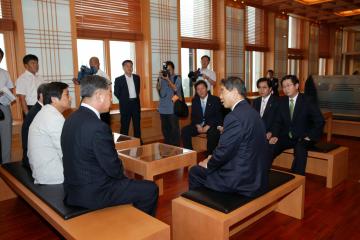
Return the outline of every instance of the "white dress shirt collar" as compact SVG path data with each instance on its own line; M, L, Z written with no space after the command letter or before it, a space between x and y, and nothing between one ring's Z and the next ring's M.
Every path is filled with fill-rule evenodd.
M233 107L231 109L232 112L236 106L242 101L245 99L243 99L238 101L233 105Z
M293 99L294 101L294 106L296 103L297 98L299 94L298 92L297 95L295 97L291 98L289 96L289 105L290 103L290 99Z
M89 109L95 113L100 120L100 113L93 107L85 103L81 103L81 106L85 107Z

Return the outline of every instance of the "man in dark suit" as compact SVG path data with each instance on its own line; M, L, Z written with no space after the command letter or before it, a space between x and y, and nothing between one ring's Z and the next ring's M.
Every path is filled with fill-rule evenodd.
M268 189L268 167L270 159L264 126L258 113L249 105L245 99L246 91L244 83L240 78L234 77L230 77L221 81L222 84L220 98L225 108L231 108L231 112L224 118L224 130L220 137L218 145L211 156L199 163L199 165L191 168L189 175L189 188L193 189L204 186L210 189L221 192L237 193L249 197L255 197L263 193Z
M139 96L140 92L140 77L137 75L132 73L133 71L133 62L130 60L126 60L122 63L123 69L125 74L115 79L114 94L118 98L121 117L121 126L120 133L128 136L130 122L132 118L133 123L134 137L141 138L141 134L140 121L141 117L140 100Z
M299 79L294 75L288 75L282 78L281 83L285 96L280 99L278 111L269 143L273 144L273 159L277 156L284 150L290 148L294 148L294 158L291 171L298 174L305 175L306 164L307 160L307 149L321 138L324 124L324 119L318 106L312 103L311 100L299 92Z
M276 98L272 93L272 89L270 80L267 78L260 78L257 82L257 86L260 97L254 100L253 103L254 108L259 112L262 119L265 125L267 139L269 140L271 136L272 129L275 119L278 106L277 96Z
M28 146L28 138L29 128L33 120L37 114L41 109L43 105L43 98L47 84L45 83L39 86L37 90L37 98L38 100L36 104L30 109L23 122L21 133L22 133L22 141L23 153L22 164L26 167L30 168L29 161L27 154Z
M267 74L267 78L270 79L271 84L272 88L272 93L273 91L274 96L279 96L279 89L278 91L279 86L279 82L278 78L276 78L275 79L273 70L268 70Z
M66 195L65 202L70 205L83 207L90 209L97 209L115 205L132 203L137 208L145 212L154 216L157 204L158 194L158 187L151 181L136 180L128 179L124 174L124 169L116 151L111 130L109 126L100 120L100 113L108 111L111 104L111 96L110 87L104 77L92 75L85 78L81 81L81 96L83 100L79 109L70 115L66 120L63 127L61 138L61 145L63 153L64 179L64 190Z
M208 93L206 81L200 80L195 83L196 94L192 101L191 124L186 126L182 129L182 135L183 147L188 149L192 149L192 142L191 137L196 136L200 134L207 134L207 151L208 155L212 154L218 143L220 136L220 131L218 130L218 126L222 126L222 119L221 104L219 98Z

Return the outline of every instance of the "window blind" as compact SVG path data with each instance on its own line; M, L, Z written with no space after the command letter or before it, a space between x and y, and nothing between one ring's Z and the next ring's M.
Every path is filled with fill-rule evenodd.
M1 0L0 3L0 15L1 13L0 20L0 30L3 31L9 31L14 30L15 26L15 25L12 13L12 7L11 0Z
M141 27L141 11L140 0L100 0L102 1L95 0L75 0L75 11L77 32L79 37L104 38L123 40L142 40Z
M319 28L319 57L322 58L329 58L330 56L330 52L329 48L330 44L329 45L330 37L330 31L329 26L325 24L321 24Z
M249 51L259 51L263 52L268 50L267 45L267 34L266 30L267 28L265 12L263 9L261 9L249 6L246 6L245 11L245 49Z

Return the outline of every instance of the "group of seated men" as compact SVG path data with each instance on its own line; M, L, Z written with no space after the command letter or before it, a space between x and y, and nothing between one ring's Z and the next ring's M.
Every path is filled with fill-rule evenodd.
M184 146L191 148L191 136L201 133L208 133L208 152L212 154L189 171L189 188L194 189L203 186L217 191L237 193L249 197L256 197L268 190L268 171L271 167L272 159L284 149L292 147L296 150L292 171L301 174L305 173L307 146L320 138L324 121L319 108L309 102L298 90L299 82L296 76L288 75L283 78L281 82L285 96L278 99L272 95L271 84L268 79L259 79L258 85L261 98L254 101L254 109L246 100L246 90L244 82L239 77L229 77L221 81L220 98L210 95L205 82L200 81L195 84L197 94L193 100L192 124L183 129ZM38 90L39 110L35 108L30 109L39 113L28 113L24 122L23 131L28 130L27 152L24 152L24 161L28 156L35 183L46 184L63 183L66 196L65 202L70 205L96 209L121 204L131 203L136 207L151 215L155 215L158 196L158 187L151 181L129 179L125 176L122 164L118 157L110 127L100 120L100 114L109 111L111 103L111 95L109 83L101 76L92 75L84 78L80 83L81 106L65 120L61 114L65 110L70 107L70 99L67 84L55 82L40 86ZM220 100L224 107L231 110L222 121Z

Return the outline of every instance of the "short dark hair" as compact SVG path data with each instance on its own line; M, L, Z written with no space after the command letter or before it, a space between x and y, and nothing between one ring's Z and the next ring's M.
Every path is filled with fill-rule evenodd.
M169 65L174 69L175 69L175 66L173 62L171 61L166 61L166 66L170 66Z
M274 71L270 69L271 70L266 71L269 73L274 74Z
M204 55L201 57L201 61L203 58L207 58L210 63L211 58L210 60L210 57L208 55Z
M221 80L221 84L228 90L230 91L236 88L239 94L243 96L245 99L246 95L246 89L244 81L241 78L233 76L231 76Z
M299 84L299 81L296 75L286 75L282 78L281 83L282 86L283 82L284 81L289 79L290 80L291 80L294 85L297 84Z
M40 97L40 94L42 94L44 98L44 96L46 87L48 83L44 83L40 85L37 89L37 98L39 101Z
M203 84L206 88L207 90L207 84L204 80L201 80L197 81L194 85L195 89L196 89L198 85Z
M38 62L38 57L36 55L30 54L28 54L24 56L23 60L23 64L28 64L29 62L29 61L33 60Z
M92 97L95 91L99 89L103 89L106 90L109 88L109 84L107 80L103 77L96 75L89 75L80 80L80 93L82 98L88 97Z
M60 101L63 91L63 90L68 88L68 84L61 82L52 82L47 84L46 85L44 90L43 99L44 105L49 104L53 103L52 102L51 98L54 97L58 98Z
M0 47L0 58L3 58L4 57L4 53L2 49Z
M123 68L125 65L125 64L130 63L133 65L133 62L130 60L124 60L122 63Z
M272 88L272 84L269 78L267 78L263 77L263 78L258 79L256 85L257 83L257 88L259 88L259 84L262 82L266 82L269 88Z

